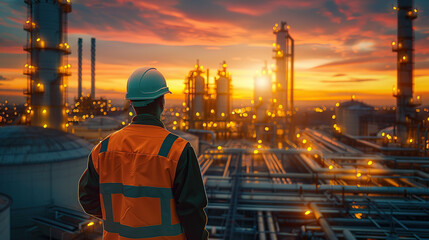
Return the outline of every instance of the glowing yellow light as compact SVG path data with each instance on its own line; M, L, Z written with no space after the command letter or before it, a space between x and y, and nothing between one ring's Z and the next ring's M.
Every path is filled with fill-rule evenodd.
M177 117L181 116L180 115L178 112L174 115Z
M173 124L176 125L177 125L177 121L173 121Z
M260 152L258 150L253 150L255 151L252 153L257 154Z
M39 42L40 40L40 38L37 38L36 41Z
M224 117L225 115L225 113L221 113L221 116Z
M384 137L386 135L385 132L382 132L382 136Z
M220 146L218 146L217 149L220 150L223 148Z
M309 147L308 146L307 151L311 151L312 149L313 148Z
M260 144L262 143L262 140L260 140L256 141Z
M125 125L125 122L123 120L122 125Z
M262 145L258 144L257 148L259 149L262 148Z
M356 99L356 95L352 95L352 100L355 100Z
M65 126L68 127L69 127L69 124L67 122Z
M89 227L95 224L93 223L95 222L90 222L86 225ZM68 0L68 1L69 1L70 0Z
M45 124L44 123L43 128L47 128L47 124Z
M372 165L374 163L371 161L372 160L368 161L368 165Z
M302 141L303 144L307 143L307 141L308 140L304 139Z
M133 116L133 113L131 112L129 112L129 116Z
M333 168L333 166L331 164L329 167L329 170L332 170Z
M212 109L209 111L213 114L215 111L216 110Z
M358 178L362 176L362 175L359 171L356 175Z
M419 11L416 9L414 9L414 12L417 13Z
M340 103L338 101L336 104L336 107L339 107L340 105Z
M312 212L309 210L308 210L303 214L308 215Z
M30 21L28 20L26 21L27 25Z
M269 127L265 127L265 131L269 131Z
M336 120L334 119L336 119L336 115L332 115L332 119Z
M295 135L297 136L295 137L300 138L301 135L299 133Z
M195 112L197 113L195 114L197 117L201 115L200 114L199 112Z
M256 119L256 115L253 115L252 118L255 119Z

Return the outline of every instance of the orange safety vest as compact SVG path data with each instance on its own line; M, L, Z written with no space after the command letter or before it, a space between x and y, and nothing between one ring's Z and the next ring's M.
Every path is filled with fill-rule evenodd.
M92 155L93 165L99 176L100 190L100 198L104 228L103 239L108 240L119 239L123 240L130 239L148 239L159 240L164 239L173 240L186 238L176 212L172 189L176 171L177 164L187 141L172 134L162 127L150 125L131 124L109 136L94 148Z

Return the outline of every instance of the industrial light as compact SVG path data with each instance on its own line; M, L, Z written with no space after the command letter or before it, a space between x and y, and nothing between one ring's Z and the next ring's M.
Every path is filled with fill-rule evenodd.
M303 214L308 215L312 212L309 210L308 210Z
M336 119L336 115L332 115L332 119L336 120L334 119Z
M261 142L262 144L262 140L258 140L259 145Z
M220 150L223 148L220 146L218 146L217 149Z
M299 133L295 135L297 136L295 137L300 138L300 134Z
M304 139L302 141L303 144L307 143L307 141L308 140Z
M359 171L356 175L359 179L362 175Z
M309 147L308 146L307 151L311 151L312 149L313 148Z
M265 127L265 131L269 131L269 127Z
M46 114L47 110L46 112L46 109L43 109L42 112L44 114Z
M90 222L86 225L89 227L94 225L94 222ZM68 1L69 1L70 0L68 0Z
M262 148L262 147L259 143L257 147L259 148L258 149Z
M329 170L332 170L333 168L333 166L331 164L329 167Z
M257 154L260 152L258 150L253 150L255 151L252 153Z
M44 123L43 128L47 128L47 124L45 124Z
M372 165L374 163L371 161L372 160L368 161L368 165Z
M338 101L336 104L336 107L339 107L340 105L340 103Z
M129 116L133 116L133 113L131 112L129 112Z

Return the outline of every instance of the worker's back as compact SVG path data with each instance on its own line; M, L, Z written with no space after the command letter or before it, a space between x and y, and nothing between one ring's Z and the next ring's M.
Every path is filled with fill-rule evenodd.
M138 238L169 239L186 239L176 212L172 189L178 161L187 142L159 126L149 125L132 124L114 133L99 144L92 152L93 165L99 176L102 215L104 222L104 239L134 239Z

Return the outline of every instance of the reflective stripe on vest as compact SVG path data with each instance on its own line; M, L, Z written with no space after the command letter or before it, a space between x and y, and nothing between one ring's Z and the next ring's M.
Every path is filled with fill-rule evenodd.
M168 188L143 186L136 186L124 185L121 183L100 183L100 194L102 195L105 211L104 230L111 233L118 233L120 236L128 238L151 238L165 236L175 236L183 233L183 229L180 223L172 225L171 222L171 201L173 198L172 188ZM112 194L121 194L125 197L132 198L140 198L144 197L155 198L160 198L161 213L161 224L141 227L133 227L122 224L118 222L114 222L112 198ZM170 133L164 140L159 151L158 155L165 157L167 157L172 146L178 137ZM107 151L109 141L109 137L101 142L100 153Z

